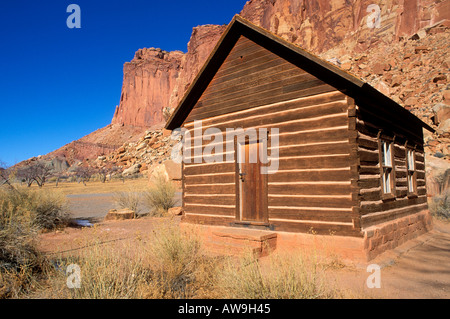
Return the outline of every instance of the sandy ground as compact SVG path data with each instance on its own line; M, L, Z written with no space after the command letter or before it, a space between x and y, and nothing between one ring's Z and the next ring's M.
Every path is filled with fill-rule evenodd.
M353 265L337 270L330 270L330 278L335 279L336 287L349 291L349 297L353 294L368 298L432 299L450 299L450 223L434 220L434 229L430 232L421 236L379 256L366 264ZM368 288L367 279L373 272L368 272L367 267L373 264L380 265L380 288Z
M331 266L325 270L329 283L345 293L345 298L399 298L403 299L422 298L450 298L450 222L435 221L434 229L430 232L406 243L394 250L383 254L367 264L346 264L341 267ZM73 228L69 227L63 230L40 235L40 248L50 256L57 253L71 254L82 249L86 249L94 241L106 244L136 240L137 238L150 234L152 229L163 219L159 218L145 217L133 220L100 222L89 228ZM368 278L372 273L367 271L368 264L376 264L380 266L380 279L381 287L369 289L366 283ZM180 216L170 219L175 224L180 223Z

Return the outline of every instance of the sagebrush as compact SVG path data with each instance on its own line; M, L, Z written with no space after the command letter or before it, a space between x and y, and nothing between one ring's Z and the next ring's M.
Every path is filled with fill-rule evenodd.
M43 255L37 250L36 237L39 231L53 229L67 223L67 215L65 209L65 198L60 194L47 191L10 187L12 188L0 188L0 297L16 297L36 283L36 277L46 271L47 262Z
M162 175L158 175L155 179L154 185L149 188L144 194L144 201L152 216L163 216L169 209L175 205L175 201L174 196L175 196L176 188L172 182L165 179Z

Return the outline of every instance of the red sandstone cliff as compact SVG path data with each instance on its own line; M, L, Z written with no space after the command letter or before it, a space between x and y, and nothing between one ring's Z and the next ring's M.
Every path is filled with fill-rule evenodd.
M226 26L206 25L194 27L188 46L188 52L185 54L180 51L168 52L153 48L137 50L134 59L130 62L125 63L124 70L122 92L119 106L117 106L111 124L119 124L146 127L154 127L161 126L165 123L164 109L168 107L173 109L182 97L185 91L204 63L217 42Z
M153 48L137 50L133 61L125 63L123 70L123 81L122 92L119 106L117 106L112 120L112 124L120 124L144 127L149 127L160 124L164 122L163 109L169 106L169 98L179 76L181 61L184 54L180 51L168 52Z
M169 105L171 109L174 109L183 96L190 84L194 79L209 56L226 27L226 25L221 26L217 25L205 25L201 26L194 27L188 46L188 52L182 57L181 70L174 89L171 94Z

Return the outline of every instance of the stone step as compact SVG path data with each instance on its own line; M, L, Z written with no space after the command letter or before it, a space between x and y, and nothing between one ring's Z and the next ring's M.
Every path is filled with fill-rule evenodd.
M209 250L215 253L225 255L236 255L243 254L247 252L251 252L255 254L259 257L268 255L272 251L276 249L277 234L273 232L243 228L233 228L225 228L218 230L214 230L208 238L206 245Z

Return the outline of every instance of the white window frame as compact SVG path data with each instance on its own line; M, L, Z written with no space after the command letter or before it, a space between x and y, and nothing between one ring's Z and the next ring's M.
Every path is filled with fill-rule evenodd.
M379 150L379 156L380 176L381 196L382 200L391 199L395 199L396 190L395 189L396 182L395 175L394 145L394 139L386 138L380 136L380 133L378 138Z
M416 196L417 196L417 179L416 156L416 152L414 148L409 147L405 144L405 160L406 164L407 180L407 193L409 197Z

